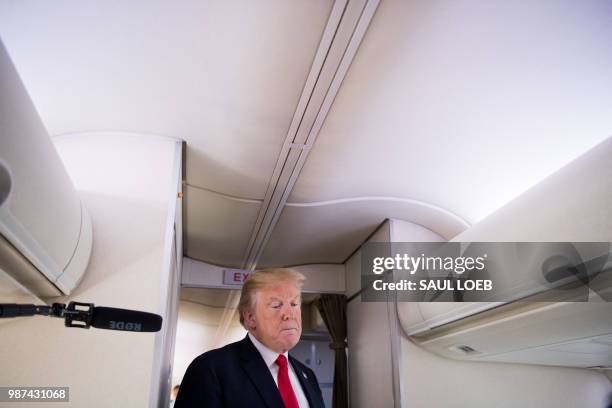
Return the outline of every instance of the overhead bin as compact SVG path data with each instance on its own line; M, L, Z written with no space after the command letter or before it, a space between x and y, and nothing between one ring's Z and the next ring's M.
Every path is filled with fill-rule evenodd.
M0 42L0 139L0 269L35 295L44 297L68 294L74 289L82 277L88 264L92 246L92 228L90 218L80 199L48 134L2 43Z
M592 292L590 299L596 301L585 303L546 302L482 303L397 303L398 315L404 331L423 347L437 354L452 358L469 360L515 362L579 367L612 366L612 303L607 302ZM464 242L612 242L612 189L609 184L612 179L612 137L603 142L485 219L457 236L451 241Z

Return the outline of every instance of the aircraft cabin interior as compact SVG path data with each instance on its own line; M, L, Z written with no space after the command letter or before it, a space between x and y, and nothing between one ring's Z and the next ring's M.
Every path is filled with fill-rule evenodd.
M295 0L73 1L1 0L0 11L0 407L47 406L34 392L51 392L56 407L171 407L190 363L200 354L246 338L238 309L242 285L257 269L290 268L306 277L301 290L301 339L288 353L314 372L326 407L551 407L612 408L612 277L612 166L612 0L531 0ZM579 301L572 291L530 290L512 298L450 298L443 301L404 301L390 294L381 301L369 301L363 273L371 248L397 248L398 243L449 245L467 243L592 244L604 250L597 279L588 278ZM528 267L507 267L499 282L522 278ZM385 267L384 276L393 276L399 267Z

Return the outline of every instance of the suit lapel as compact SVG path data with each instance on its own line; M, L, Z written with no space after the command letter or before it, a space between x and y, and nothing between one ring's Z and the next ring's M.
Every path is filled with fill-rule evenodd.
M285 408L277 387L271 375L269 370L259 352L252 343L247 335L241 342L241 346L240 355L245 372L258 391L267 406L271 408Z
M317 392L314 388L311 382L315 380L309 376L302 368L300 363L296 359L289 355L289 359L296 374L298 378L309 404L310 408L315 408L319 407L319 400L320 399L316 398Z

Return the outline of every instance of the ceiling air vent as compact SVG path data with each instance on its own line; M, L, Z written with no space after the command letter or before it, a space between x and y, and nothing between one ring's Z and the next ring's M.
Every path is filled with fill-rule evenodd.
M468 345L456 345L454 346L449 347L449 350L459 354L466 355L476 354L480 354L481 353Z

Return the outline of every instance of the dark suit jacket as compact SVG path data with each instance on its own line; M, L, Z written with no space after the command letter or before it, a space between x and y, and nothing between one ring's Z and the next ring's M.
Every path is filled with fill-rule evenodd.
M174 408L199 408L203 407L250 408L285 408L274 380L261 355L247 335L243 340L228 345L222 348L206 352L195 359L188 368L181 384ZM324 408L322 396L317 380L313 371L289 355L289 360L299 380L311 408Z

